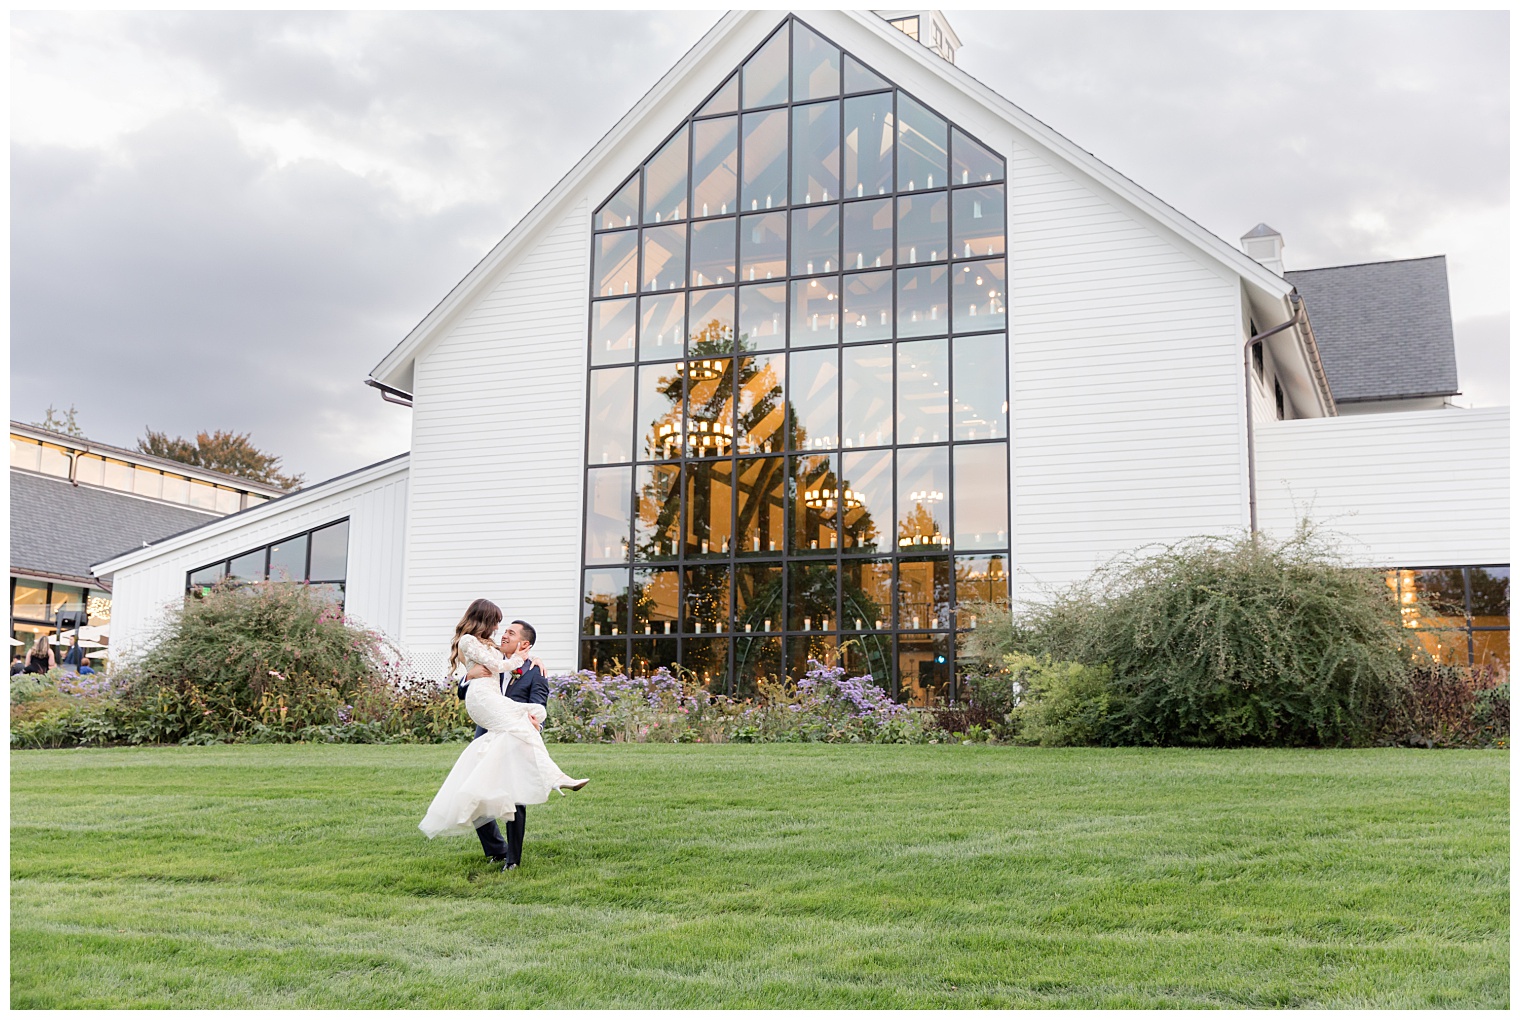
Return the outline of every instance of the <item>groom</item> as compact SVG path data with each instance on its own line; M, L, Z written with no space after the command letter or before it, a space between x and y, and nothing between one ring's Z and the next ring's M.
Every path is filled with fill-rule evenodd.
M549 688L547 678L537 664L530 659L531 649L536 639L536 630L525 621L515 620L506 628L500 646L503 655L508 658L517 653L526 661L511 674L498 674L496 679L506 697L517 702L537 704L547 708ZM520 863L525 831L525 805L517 804L512 819L506 823L505 840L495 819L488 821L476 829L484 852L491 861L503 863L503 871L516 869ZM484 666L475 665L466 676L471 681L489 676ZM479 738L487 730L477 725L474 737ZM534 726L542 729L541 724L533 720Z

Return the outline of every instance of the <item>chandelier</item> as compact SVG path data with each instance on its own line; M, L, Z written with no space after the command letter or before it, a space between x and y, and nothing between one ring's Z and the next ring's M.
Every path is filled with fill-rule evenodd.
M931 535L917 533L910 535L905 535L899 539L899 548L918 548L927 547L942 548L948 545L948 540L941 532L936 531Z
M683 374L692 381L707 381L721 378L725 369L725 362L717 360L702 359L686 361L677 367L677 374Z
M931 503L943 501L944 497L944 492L937 490L918 490L910 493L910 500L920 503Z
M808 489L804 491L803 500L804 506L810 509L832 511L842 504L846 510L854 510L863 506L863 501L855 491L847 487L843 488L824 488Z
M681 418L674 421L658 424L655 429L655 444L668 456L673 456L682 446L681 436L684 430L684 446L688 456L699 456L710 453L725 454L732 448L735 435L734 428L729 424Z

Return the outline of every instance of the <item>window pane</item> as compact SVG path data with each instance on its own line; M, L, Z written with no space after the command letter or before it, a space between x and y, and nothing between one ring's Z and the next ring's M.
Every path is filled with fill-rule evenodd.
M697 116L702 116L736 112L738 108L739 86L738 80L739 76L736 72L719 89L706 104L697 111Z
M316 582L341 582L346 580L346 569L348 554L349 522L345 520L313 532L310 539L309 580Z
M226 515L240 510L241 497L240 493L226 488L218 487L214 491L216 502L216 511Z
M868 676L885 689L890 690L894 676L893 641L891 634L867 632L841 641L840 660L848 677ZM846 624L850 623L847 615L849 611L846 606Z
M1008 449L1005 443L956 446L954 451L955 505L953 541L957 549L971 550L1008 547Z
M985 255L1000 255L1004 253L1006 228L1005 219L1006 206L1003 185L981 187L958 190L953 195L954 211L953 252L956 257L969 257Z
M213 585L226 576L226 562L220 562L191 573L189 580L189 586L193 588L202 587Z
M596 215L596 229L607 229L634 226L639 209L639 175L635 174L616 194L603 205Z
M937 443L949 440L949 412L948 347L946 339L899 343L897 353L898 412L898 442L904 444Z
M97 485L104 485L105 461L101 457L81 454L76 457L75 478L81 483ZM180 502L188 502L188 487ZM16 445L13 441L11 449L15 450Z
M794 553L832 552L838 545L839 509L839 486L832 459L829 455L792 457L790 463L792 476L790 485L792 530L789 550Z
M303 534L272 545L270 549L269 566L269 578L278 581L302 581L306 579L308 542L308 536Z
M847 452L842 455L841 469L844 509L843 545L846 549L891 552L893 545L893 458L890 450L855 453Z
M740 287L739 350L760 351L781 349L785 344L786 310L786 283Z
M133 490L134 494L155 498L162 498L162 473L158 470L137 466L134 471ZM46 462L48 450L44 447L44 470L48 466ZM65 462L63 474L66 477L67 467Z
M633 422L635 371L632 366L597 370L591 373L589 412L588 463L605 464L627 462L633 459Z
M735 642L735 697L752 698L758 693L760 680L773 681L782 675L781 639L777 637L740 637ZM779 612L774 621L776 629L780 629L781 618ZM760 624L756 623L752 625L755 631L760 630Z
M840 51L803 25L797 24L794 29L793 50L793 101L800 101L838 96L840 89Z
M968 603L1007 605L1010 598L1010 575L1006 556L1001 554L955 556L955 597L960 607L957 618L957 626L963 629L976 627L978 621L967 609Z
M636 568L633 572L632 605L634 634L675 634L679 610L679 569L675 567ZM674 661L674 642L671 642L671 660L660 663L666 665ZM640 642L636 641L633 647L637 658Z
M691 457L727 457L732 451L734 431L733 382L733 359L697 358L684 363L687 376L686 456Z
M746 564L739 565L736 571L736 631L742 633L766 632L780 629L783 619L782 582L782 568L773 564Z
M886 89L890 87L886 81L850 56L845 54L843 72L844 90L848 93L866 92Z
M732 535L733 493L732 460L720 460L709 463L689 463L684 467L686 520L685 539L685 554L688 558L728 556Z
M953 180L959 184L982 182L997 182L1004 180L1004 167L1001 159L958 129L953 129L952 158Z
M945 192L897 198L898 223L897 248L897 264L906 265L941 260L947 258L948 232L948 197Z
M635 473L637 512L634 523L634 559L644 561L674 558L678 553L677 542L680 526L680 466L671 464L640 465Z
M766 210L787 205L787 114L785 109L744 115L741 208L746 211Z
M1510 633L1507 629L1496 631L1475 631L1471 633L1473 649L1473 663L1476 667L1502 670L1507 676L1510 666Z
M1002 333L982 336L959 337L954 340L952 375L954 382L954 439L961 440L999 439L1007 437L1007 391L1006 338Z
M795 352L790 356L788 405L791 415L790 431L792 448L797 450L828 449L837 445L838 390L837 365L837 350L831 349L817 351Z
M686 634L723 633L729 631L730 609L730 570L726 564L685 569L685 599L684 630Z
M597 296L619 295L632 293L636 290L637 246L638 240L637 231L613 233L597 237L593 271Z
M905 629L940 629L949 627L950 595L950 562L947 556L907 557L899 560L897 579L898 605L898 627Z
M214 509L216 502L216 489L208 483L192 480L190 492L190 501L191 505L207 509ZM113 475L118 467L125 469L130 478L130 467L118 464L118 462L106 461L106 484L111 487L116 488L121 486L112 483L120 479L113 479Z
M740 245L741 275L746 281L765 280L786 275L786 212L767 213L742 217Z
M685 283L686 226L681 225L650 228L643 231L643 268L641 288L645 291L658 291L675 289Z
M732 218L695 222L692 227L690 286L699 287L714 284L732 283L735 279L736 233L736 221Z
M241 581L256 582L265 580L266 555L267 549L262 547L232 559L230 566L230 575L235 579Z
M843 189L846 196L860 197L886 194L893 189L893 140L892 97L890 93L849 98L844 101L844 169Z
M706 357L730 354L734 351L735 304L734 291L730 288L692 292L689 320L690 330L687 357Z
M842 566L841 588L842 600L842 629L861 631L883 630L891 627L892 599L892 559L869 559L865 560L845 560Z
M29 582L17 580L13 594L13 607L41 607L48 604L46 583L40 582ZM41 618L46 615L45 610L24 608L20 615L32 618ZM221 578L221 563L212 568L216 573L215 578Z
M893 441L893 348L890 343L876 346L847 348L843 352L843 407L842 438L844 447L888 445Z
M1004 329L1006 325L1005 282L1005 262L1001 259L980 262L964 263L955 267L954 304L956 332L972 332Z
M626 671L626 643L622 640L592 640L580 642L579 669L591 671L599 676L615 675Z
M837 612L838 582L836 565L831 561L817 562L796 562L791 564L789 572L790 585L787 600L789 609L787 627L796 631L828 631L837 629L838 616Z
M809 275L836 271L838 267L839 247L839 209L836 204L821 208L793 210L791 217L791 275Z
M11 466L36 471L40 471L41 455L41 446L37 443L12 438L10 447L11 451Z
M685 318L686 296L683 292L639 299L641 311L639 334L639 360L659 360L682 357L685 332Z
M892 272L888 270L880 272L848 275L844 279L842 332L845 343L889 339L892 335Z
M687 131L683 128L674 135L647 164L644 171L644 194L643 223L648 224L683 219L686 215L688 144Z
M847 203L844 207L843 219L844 269L878 268L893 265L893 200L889 198Z
M840 109L837 100L794 108L793 112L792 191L796 196L799 205L836 200L840 197L839 176L840 141Z
M903 338L947 333L948 319L946 308L948 271L944 265L897 270L897 335ZM998 327L987 325L989 329Z
M631 467L593 468L587 472L587 508L585 518L586 540L586 558L588 563L605 563L626 562L628 558L631 492Z
M1471 592L1471 611L1474 626L1508 626L1509 610L1509 589L1510 567L1475 567L1469 569L1469 581Z
M677 640L673 637L668 638L636 639L631 642L631 660L628 671L635 677L646 677L652 675L661 667L671 671L677 663ZM660 621L655 621L651 630L644 633L660 633ZM672 625L671 633L675 633Z
M922 549L940 549L949 545L946 495L949 491L948 450L944 446L916 450L899 450L897 457L897 537L899 549L905 552Z
M945 121L902 92L898 92L899 144L898 178L901 190L908 191L944 187L947 181L947 126Z
M775 33L742 67L742 89L743 105L746 110L786 102L788 97L789 34L787 22Z
M683 364L640 366L636 413L639 460L667 459L679 456L683 443L681 412L683 400Z
M790 344L794 347L807 347L839 343L839 305L837 291L837 276L793 281L791 285L792 305L790 327Z
M591 361L593 365L618 363L633 360L634 344L637 323L636 298L594 302L592 309Z
M693 177L692 208L694 216L727 215L736 208L738 169L738 117L726 117L714 120L697 122L693 126Z
M739 460L739 503L737 509L738 550L740 555L761 555L779 553L784 543L785 463L781 456Z
M682 646L682 666L693 673L698 681L713 695L725 694L728 690L728 656L730 640L726 638L699 638L686 638ZM707 632L705 625L702 633ZM727 621L726 615L724 621L726 627Z
M950 698L949 634L914 634L900 636L898 640L898 670L899 700L912 705L925 706L939 705Z
M743 357L738 360L738 419L739 453L778 453L783 449L785 356L780 354Z
M837 635L815 632L788 638L786 644L786 658L788 675L793 678L801 678L814 667L810 664L815 661L825 666L831 666L837 661L839 652Z
M40 464L40 469L42 473L62 478L68 478L70 466L68 454L61 448L51 445L45 444L41 447ZM161 475L160 480L154 485L155 489L161 485ZM158 475L157 470L152 473ZM140 472L145 469L138 468Z

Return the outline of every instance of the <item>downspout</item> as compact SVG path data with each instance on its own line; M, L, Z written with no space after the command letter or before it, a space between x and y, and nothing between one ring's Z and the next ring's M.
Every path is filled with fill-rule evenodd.
M412 394L395 387L381 383L374 379L368 377L364 383L378 390L384 400L406 407L412 407L413 401Z
M1254 444L1254 419L1251 395L1253 371L1251 353L1252 348L1269 337L1295 326L1302 317L1302 301L1295 290L1288 295L1294 312L1288 321L1267 331L1255 334L1248 339L1243 348L1245 379L1247 444L1248 448L1248 497L1250 533L1254 538L1259 532L1258 524L1256 470Z

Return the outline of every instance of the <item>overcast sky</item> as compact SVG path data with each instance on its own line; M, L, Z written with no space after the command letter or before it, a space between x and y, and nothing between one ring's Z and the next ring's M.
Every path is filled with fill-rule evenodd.
M360 384L370 369L718 18L716 13L419 14L12 14L12 417L28 422L72 401L90 437L129 447L147 426L180 435L220 428L244 432L312 482L407 449L410 414ZM1464 404L1508 403L1508 23L1506 14L1041 14L952 12L964 69L1230 243L1261 220L1285 235L1287 269L1446 254Z

